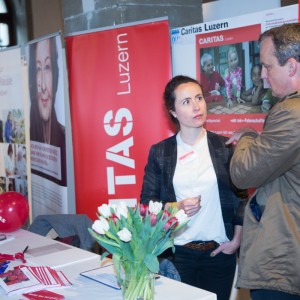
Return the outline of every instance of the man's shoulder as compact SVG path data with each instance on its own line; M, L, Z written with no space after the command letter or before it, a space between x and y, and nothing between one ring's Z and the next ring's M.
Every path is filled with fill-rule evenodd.
M285 100L291 100L298 101L294 103L299 104L300 102L300 90L298 91L293 93L287 96Z
M287 97L277 103L279 104L274 107L275 108L280 109L293 111L298 114L299 113L300 115L300 94L299 92L295 92L295 93L288 95Z
M294 128L295 128L300 125L300 95L298 94L299 95L289 96L284 99L280 100L279 102L274 105L266 117L265 126L270 125L272 124L277 126L280 122L283 122L286 126L288 125Z

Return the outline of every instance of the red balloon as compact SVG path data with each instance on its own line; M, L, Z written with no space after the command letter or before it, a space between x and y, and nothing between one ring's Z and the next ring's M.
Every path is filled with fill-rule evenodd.
M7 192L0 194L0 232L6 233L15 231L21 228L25 223L28 217L29 212L29 208L28 203L25 197L21 194L17 192L11 191L12 192Z

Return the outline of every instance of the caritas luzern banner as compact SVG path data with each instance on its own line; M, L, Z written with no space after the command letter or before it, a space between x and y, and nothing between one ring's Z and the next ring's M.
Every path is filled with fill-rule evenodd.
M70 94L73 139L76 193L76 212L86 214L94 219L97 207L103 203L111 203L122 200L126 201L128 205L133 205L139 201L145 165L147 160L149 149L152 144L170 135L170 125L163 106L162 96L165 85L171 77L171 62L169 29L167 19L151 21L81 34L75 34L66 38L67 55L69 72Z

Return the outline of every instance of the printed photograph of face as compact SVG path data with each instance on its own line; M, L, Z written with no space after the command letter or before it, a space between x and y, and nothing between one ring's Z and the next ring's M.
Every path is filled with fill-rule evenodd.
M56 99L59 77L58 54L55 37L52 38L44 39L30 45L29 50L29 77L30 91L31 109L30 124L31 140L39 141L40 142L55 145L53 130L54 130L64 125L58 122L56 114L55 105L55 101L63 101L63 99Z
M48 152L52 149L51 153L58 153L56 157L59 164L50 166L51 161L46 158L44 162L35 161L35 170L39 170L37 174L48 178L50 174L58 174L53 176L55 181L64 185L66 181L66 156L65 123L63 80L63 75L61 54L58 50L58 44L60 36L54 36L52 37L39 40L29 45L28 50L29 63L28 68L30 100L30 137L31 143L35 148L35 153L42 152L46 147ZM47 157L47 153L41 153L41 157ZM41 143L46 145L42 147L35 142ZM57 168L62 169L57 171Z
M199 80L203 86L204 94L207 105L208 113L217 114L234 114L257 113L261 113L265 112L262 106L264 96L267 94L267 88L264 88L260 74L256 74L259 70L259 51L257 41L252 41L234 44L230 44L214 47L200 49L199 58L200 69Z
M50 40L48 39L43 41L42 41L37 44L36 53L36 72L37 86L38 104L38 108L42 121L46 124L50 122L51 116L53 101L53 85L52 60L51 62Z

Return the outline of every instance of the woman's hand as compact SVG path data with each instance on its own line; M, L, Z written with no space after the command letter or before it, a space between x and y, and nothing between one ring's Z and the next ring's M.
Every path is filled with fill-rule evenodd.
M234 254L238 248L239 248L241 243L242 227L241 225L235 225L234 228L234 235L232 240L221 244L218 248L213 251L210 255L212 257L216 255L221 252L222 252L225 254Z
M234 254L239 247L240 246L240 242L234 240L227 242L223 243L209 255L212 257L213 257L219 253L222 252L225 254Z
M185 199L177 203L177 207L184 210L188 217L190 217L198 213L201 207L200 205L201 201L201 196L197 196L199 197L193 197Z

